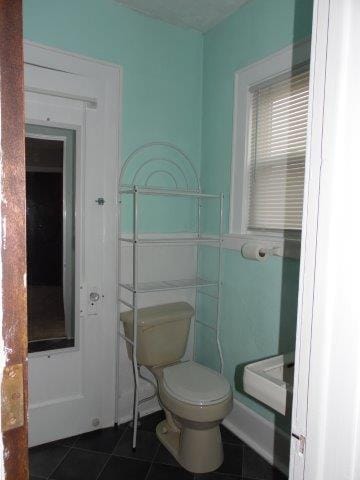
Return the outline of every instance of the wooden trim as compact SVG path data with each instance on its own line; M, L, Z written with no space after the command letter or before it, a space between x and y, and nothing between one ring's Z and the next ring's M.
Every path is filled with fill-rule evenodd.
M3 315L2 333L4 346L5 366L19 364L23 365L24 411L24 425L3 433L5 479L24 480L28 478L27 400L27 319L26 296L26 259L25 172L24 113L22 12L22 0L0 0L0 111L1 119L0 156L1 176L0 180L1 196L0 214L2 226L1 250L2 276L1 280Z

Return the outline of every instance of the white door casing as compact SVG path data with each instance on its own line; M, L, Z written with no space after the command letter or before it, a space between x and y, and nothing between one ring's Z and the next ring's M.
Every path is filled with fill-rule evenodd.
M75 348L30 354L29 363L30 429L30 446L81 433L96 428L109 426L113 423L115 364L115 339L117 308L116 270L117 240L117 181L119 168L120 68L25 42L25 61L26 123L66 128L76 130L76 213L75 322L76 343ZM101 294L94 310L89 300L89 293L95 289ZM100 205L95 201L99 198L105 198L105 205Z
M358 219L358 207L360 203L359 121L360 97L359 85L360 71L359 47L360 41L360 5L358 0L316 0L314 7L312 64L312 94L309 145L308 150L302 260L300 285L296 367L292 433L305 438L304 453L299 452L300 441L293 437L291 451L290 480L356 480L360 478L360 322L360 305L358 301L360 259L354 246L360 235L360 223Z
M295 480L303 479L304 470L306 427L308 408L307 400L308 392L309 363L311 348L311 334L313 310L313 294L315 283L316 253L320 180L322 158L322 136L324 89L326 71L327 31L326 23L317 21L327 17L327 9L315 2L314 9L312 43L311 51L309 101L307 147L304 192L303 216L299 284L296 346L294 384L291 437L291 449L289 477Z

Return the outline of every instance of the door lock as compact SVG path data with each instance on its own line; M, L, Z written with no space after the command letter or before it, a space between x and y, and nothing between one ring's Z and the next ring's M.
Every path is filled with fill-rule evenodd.
M91 302L95 302L99 301L100 297L99 293L95 292L91 292L90 295L90 300Z
M88 304L87 311L88 315L98 315L99 311L101 307L101 303L102 298L100 288L96 286L93 286L88 289Z

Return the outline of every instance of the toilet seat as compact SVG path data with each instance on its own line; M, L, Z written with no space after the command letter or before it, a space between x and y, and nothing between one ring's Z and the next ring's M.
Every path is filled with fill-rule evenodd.
M215 404L225 401L231 394L231 388L229 382L219 373L192 361L188 361L163 368L163 388L167 394L180 401L193 405L200 405L202 406Z

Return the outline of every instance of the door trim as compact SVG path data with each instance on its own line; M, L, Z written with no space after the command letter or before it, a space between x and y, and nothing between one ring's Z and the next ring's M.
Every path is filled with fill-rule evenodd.
M0 442L2 457L0 461L0 478L23 480L28 479L27 422L27 347L26 268L25 205L25 153L24 130L23 59L22 24L22 0L0 0L0 83L0 166L1 170L0 185L1 194L0 217L0 240L1 244L0 267L0 323L2 330L0 361L0 372L3 380L4 367L21 365L23 373L23 425L3 433ZM2 381L2 400L4 396L4 385Z
M104 274L98 283L103 285L104 298L102 298L102 304L103 318L107 320L104 329L107 340L107 350L103 352L99 375L100 381L106 383L107 389L98 386L102 396L101 407L101 426L106 427L113 424L113 416L115 396L115 339L117 312L117 287L116 283L117 247L117 233L118 203L117 185L120 168L120 154L121 102L122 70L121 66L107 63L30 42L24 41L24 49L26 68L30 71L33 66L48 69L49 73L44 71L45 79L55 70L59 77L63 76L65 81L56 85L50 84L54 91L54 97L71 98L67 95L86 95L91 92L90 96L94 101L92 105L86 104L90 114L92 108L101 108L106 114L104 128L106 136L106 151L101 152L109 165L105 172L104 181L100 182L95 197L105 197L105 204L102 208L105 227L102 236L104 244L110 255L106 255L104 259ZM81 303L81 309L87 311L87 296L82 294ZM75 85L75 90L71 90L66 80L72 73L72 85ZM90 83L85 80L90 79L95 89L86 88ZM110 359L109 350L113 347L113 354ZM30 89L37 85L30 83ZM61 353L56 350L52 353Z

